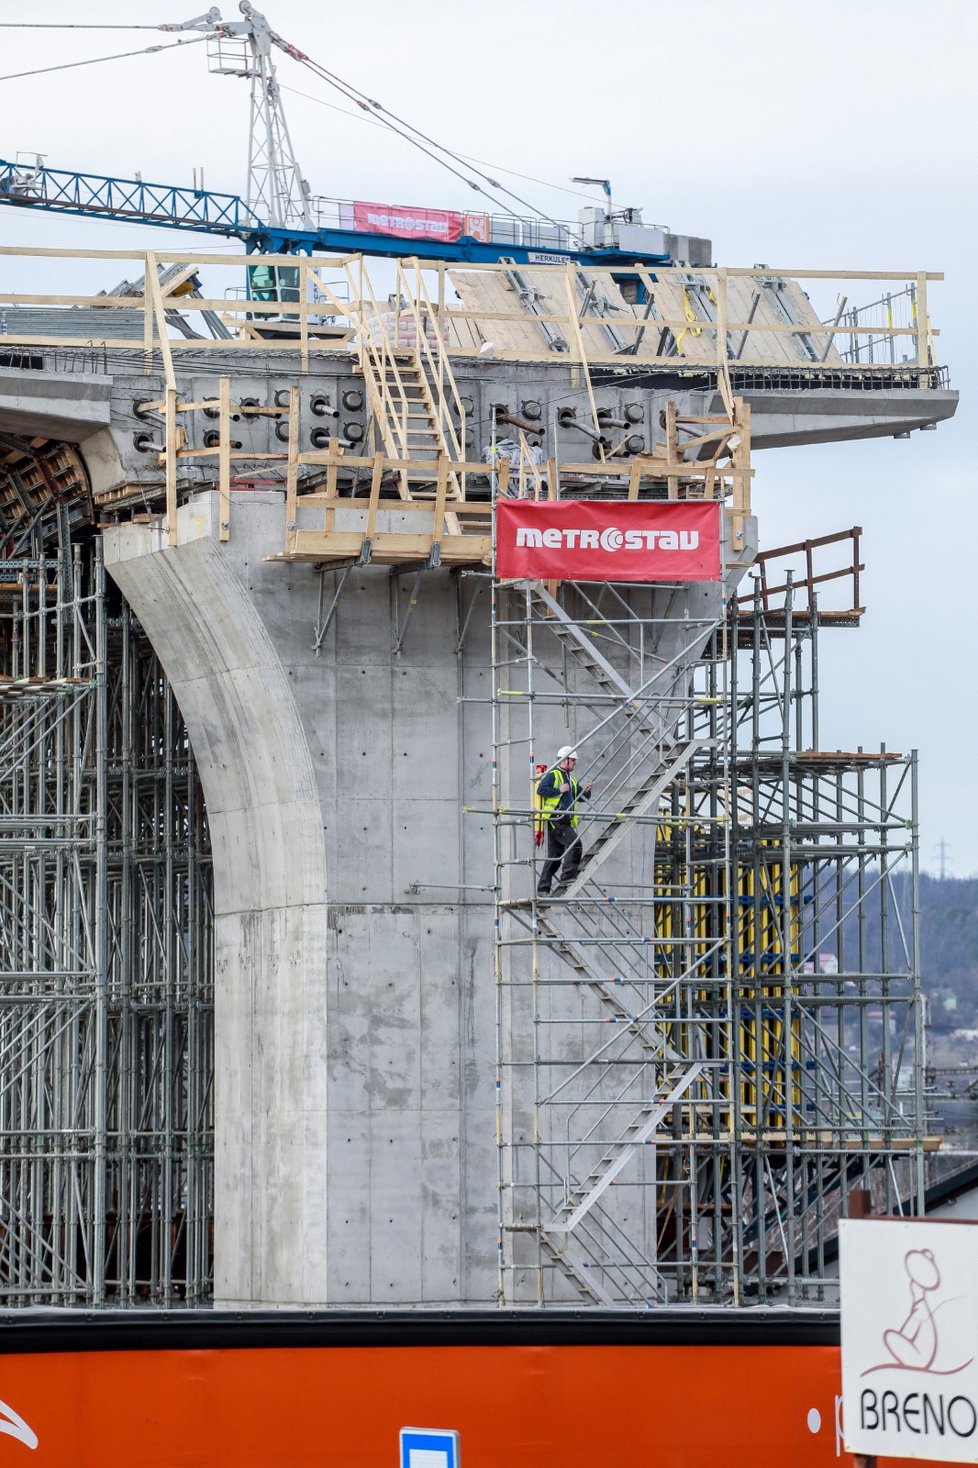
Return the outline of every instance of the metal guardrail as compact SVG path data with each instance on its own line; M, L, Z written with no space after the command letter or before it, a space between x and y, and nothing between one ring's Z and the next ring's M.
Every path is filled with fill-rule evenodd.
M866 568L860 557L862 527L854 526L846 530L759 552L752 563L759 582L757 587L737 597L736 602L742 608L757 607L764 614L784 612L787 592L791 590L793 614L811 616L816 610L817 587L842 581L849 584L849 606L833 610L833 615L858 618L865 609L860 602L860 575ZM827 570L823 553L830 547L843 547L845 564ZM785 562L800 561L799 569L788 577ZM783 579L775 579L771 574L775 565Z

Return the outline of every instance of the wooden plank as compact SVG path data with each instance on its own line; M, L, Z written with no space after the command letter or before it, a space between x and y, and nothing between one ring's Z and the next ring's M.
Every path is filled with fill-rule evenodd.
M331 496L321 490L297 495L297 506L330 507L337 509L362 509L369 512L372 503L373 484L370 497ZM428 500L407 500L378 498L378 510L389 510L399 513L423 513L432 514L434 501ZM489 516L492 508L488 501L450 501L446 500L446 515L449 511L453 515L474 515Z
M384 455L378 452L374 459L367 515L365 535L368 540L373 541L380 502L380 493L384 467ZM412 503L411 508L422 508Z
M716 302L716 358L718 369L723 369L727 363L728 351L727 333L728 309L727 276L724 268L717 269Z
M235 408L241 417L285 417L290 409L286 407L247 406L238 404ZM202 400L195 402L179 403L177 407L178 413L208 409L220 411L220 398ZM162 407L162 403L145 403L141 405L144 410L149 411Z
M683 461L678 459L670 461L653 455L645 454L635 456L643 464L642 477L661 480L673 476L694 480L705 476L710 461ZM597 465L595 461L583 463L561 463L561 474L571 474L577 477L587 476L601 478L628 479L632 460L609 461L602 465ZM733 471L725 467L720 472L728 478L733 478Z
M322 532L299 530L296 547L290 559L354 559L359 555L364 536L358 531L342 531ZM416 562L429 559L432 543L432 535L380 532L373 538L371 558L373 563L390 565ZM491 553L491 537L486 535L445 537L442 547L442 564L460 564L487 563Z
M144 375L151 375L153 370L152 358L154 334L154 318L152 304L150 297L144 293L143 302L143 339L144 361ZM165 397L162 405L165 412Z
M308 531L300 529L297 533L296 553L303 553L311 548L322 549L330 548L334 554L357 557L363 542L363 530L333 530L325 532ZM431 545L431 534L419 534L384 532L375 537L375 549L379 552L382 543L386 554L394 551L408 559L427 559Z
M432 539L432 547L440 544L445 528L445 504L449 481L448 462L446 455L440 455L438 463L438 476L435 503Z
M261 462L285 462L287 458L286 452L255 452L243 450L231 450L229 456L232 461ZM217 446L191 449L183 449L178 452L178 457L188 459L198 458L202 459L218 457L221 449Z
M915 331L916 329L917 364L920 369L927 370L930 365L930 357L928 337L929 328L927 298L927 281L930 277L923 273L919 273L916 278L916 298L915 302L916 312Z
M116 296L96 295L73 295L0 291L0 304L28 306L86 306L143 312L145 308L145 295Z
M466 269L450 270L449 278L463 304L463 310L454 312L455 317L467 319L481 342L463 354L479 356L485 343L491 341L495 354L514 352L517 360L525 356L535 357L545 355L551 359L555 354L542 346L539 330L533 323L540 318L526 311L521 305L512 287L497 265L495 276ZM487 331L481 331L479 322L492 323Z
M751 513L751 423L751 407L745 400L738 398L735 402L735 425L737 440L733 450L732 463L735 471L733 501L733 550L743 550L745 518Z
M222 376L219 381L219 403L220 407L219 430L219 542L229 541L230 524L230 379Z
M164 466L165 476L166 511L168 526L168 544L173 548L177 543L176 449L176 386L168 386L166 393Z
M337 457L333 458L327 467L327 496L335 500L337 496L337 482L339 458L342 450L337 446ZM327 533L333 530L335 522L335 512L333 508L327 507L324 514L324 529Z
M668 399L665 407L666 425L666 443L669 461L674 464L679 458L676 407L674 400ZM667 475L667 496L670 501L678 498L678 478L674 475Z
M308 372L309 358L308 286L308 257L301 257L299 261L300 328L300 371L304 374Z
M790 278L795 280L818 279L849 281L865 280L873 282L882 281L898 281L907 282L921 278L918 271L892 271L820 270L774 267L727 267L729 275L757 278L773 276ZM922 277L929 281L944 281L944 272L924 272Z
M33 256L66 259L78 258L84 259L144 260L147 252L143 250L108 250L49 247L0 246L0 256ZM156 258L163 263L227 265L235 266L254 264L254 255L246 253L238 254L221 254L185 250L178 252L156 251ZM261 256L263 260L273 264L295 265L295 256L287 254L270 254ZM331 257L330 268L339 268L350 262L359 261L360 255Z
M159 336L160 349L164 367L166 384L168 389L176 387L168 333L168 329L160 284L156 257L153 252L146 252L147 270L145 279L150 299L152 300L157 335Z
M730 275L749 276L773 274L802 279L824 279L910 282L919 278L917 269L895 271L835 270L773 267L728 267ZM145 250L116 250L72 249L49 247L0 246L0 256L27 256L31 257L130 260L144 260ZM237 266L254 264L254 256L247 254L218 254L183 250L179 252L159 251L155 255L160 262L177 264ZM359 254L331 257L330 269L357 267L363 259ZM618 277L631 272L619 266L588 265L590 273ZM502 268L495 262L480 264L466 262L466 272L497 272ZM262 257L270 264L295 265L295 255L271 254ZM709 274L713 267L683 267L683 274ZM557 273L564 269L563 264L556 266L534 265L533 270ZM928 281L944 280L944 272L922 272ZM666 276L677 271L677 267L656 266L656 274Z
M361 456L343 454L339 447L321 450L307 450L299 454L298 461L301 466L326 467L334 461L345 467L372 468L375 455ZM435 478L436 461L404 459L385 454L385 467L392 472L406 472L409 478L431 480ZM465 471L486 476L490 473L490 466L482 461L453 461L452 467L458 472Z
M601 426L598 418L597 407L588 366L588 359L583 336L576 308L573 267L569 264L565 270L564 282L568 306L568 314L578 351L578 360L584 376L585 385L595 431L601 434ZM597 443L602 462L605 458L604 445Z
M294 549L297 519L298 452L300 425L300 391L297 384L293 384L289 391L289 429L286 486L286 547L288 552Z

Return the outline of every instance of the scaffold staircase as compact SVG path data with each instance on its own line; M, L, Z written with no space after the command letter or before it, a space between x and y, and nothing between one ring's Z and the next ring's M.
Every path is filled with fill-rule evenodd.
M611 1186L631 1158L636 1148L646 1143L675 1104L702 1072L703 1066L679 1064L665 1078L661 1088L666 1094L659 1098L652 1096L644 1102L618 1138L607 1147L597 1164L582 1182L576 1185L560 1206L554 1219L545 1226L547 1234L570 1233Z
M631 702L636 695L622 675L596 646L589 626L583 626L568 614L556 598L541 583L533 583L529 590L530 606L535 616L547 621L548 629L573 659L590 675L601 692Z
M445 457L457 462L458 453L445 431L443 414L439 413L432 388L418 353L411 351L378 353L362 345L360 363L372 413L386 451L392 458L432 464L432 486L412 485L410 498L435 498L435 482L438 460ZM464 497L461 476L457 470L449 469L445 499L456 502Z
M608 1011L607 1022L626 1026L637 1038L638 1043L651 1061L677 1061L682 1058L668 1043L653 1014L641 1012L642 999L632 985L626 990L624 977L619 975L610 978L588 957L588 948L574 937L564 934L550 919L545 910L538 908L536 920L539 930L574 973L576 982L589 990ZM630 1008L625 1002L626 992L634 1000Z
M643 780L621 803L621 808L589 844L579 872L572 882L561 888L555 900L565 902L575 899L585 885L593 880L600 865L617 850L628 834L633 824L656 810L666 790L686 769L696 754L709 748L710 740L688 740L674 747L664 749L661 766L652 768Z
M534 1277L540 1303L552 1288L607 1307L643 1308L668 1298L668 1286L656 1264L655 1177L658 1143L689 1131L694 1116L709 1107L713 1073L702 1057L695 1026L675 1023L676 997L694 964L691 938L674 940L667 965L656 941L650 891L630 889L629 864L610 860L638 840L655 852L658 828L689 801L683 792L698 761L711 756L717 742L695 703L693 672L717 623L713 616L692 621L675 637L674 592L640 592L637 600L621 588L564 586L560 599L538 582L511 589L494 642L494 697L498 699L496 763L503 781L525 768L508 751L538 741L536 698L565 700L570 737L596 786L591 805L580 808L586 856L577 877L549 898L521 895L519 827L532 824L533 805L514 788L500 789L497 804L497 880L500 890L498 971L504 978L500 1060L511 1131L503 1120L501 1175L503 1265L502 1297L516 1300ZM527 1032L535 1037L532 1061L519 1048ZM520 1265L532 1252L526 1240L535 1241L536 1263Z
M552 1218L543 1220L540 1236L543 1249L582 1296L612 1306L627 1303L642 1306L667 1299L666 1287L653 1259L642 1254L633 1239L629 1248L613 1218L601 1206L601 1200L628 1167L654 1140L655 1134L702 1073L703 1066L680 1061L672 1063L654 1082L654 1092L638 1106L613 1142L603 1144L603 1152L586 1177L570 1185ZM618 1235L614 1254L597 1246L601 1238L611 1239Z

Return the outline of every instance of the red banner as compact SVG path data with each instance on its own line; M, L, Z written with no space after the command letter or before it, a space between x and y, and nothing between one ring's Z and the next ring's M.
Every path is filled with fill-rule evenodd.
M463 230L463 215L457 212L355 201L353 205L353 226L360 232L379 233L406 239L423 239L455 242L461 237Z
M720 505L716 502L660 502L540 501L500 499L496 505L496 572L501 578L597 581L660 582L718 581L721 574L720 535Z

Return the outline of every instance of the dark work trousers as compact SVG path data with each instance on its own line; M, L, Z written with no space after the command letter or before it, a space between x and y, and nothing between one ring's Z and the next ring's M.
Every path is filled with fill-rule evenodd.
M555 874L563 861L560 878L561 882L570 882L577 876L583 857L583 845L570 821L552 818L546 822L547 838L547 860L544 864L538 886L538 892L544 894L550 892Z

